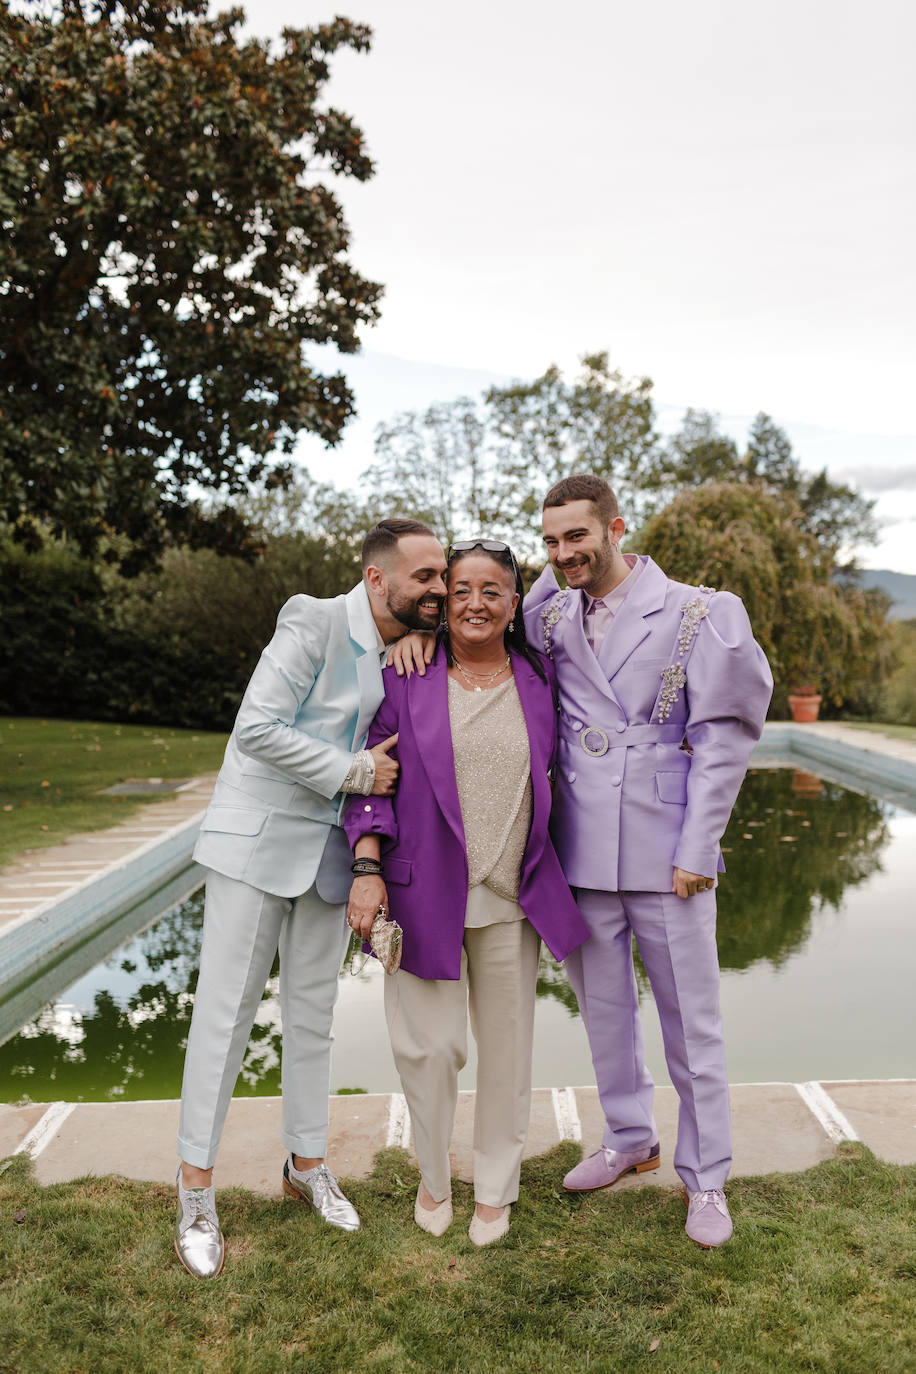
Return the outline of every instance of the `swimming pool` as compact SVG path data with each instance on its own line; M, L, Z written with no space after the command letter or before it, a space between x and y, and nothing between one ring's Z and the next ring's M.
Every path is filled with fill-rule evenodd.
M916 1000L913 996L916 863L916 813L794 768L754 768L748 775L723 843L728 871L719 893L719 940L723 1006L731 1081L916 1077ZM180 1088L184 1042L193 1001L202 917L202 893L197 891L135 933L126 917L108 935L119 944L51 1000L38 993L22 1028L0 1047L0 1100L109 1100L177 1097ZM378 965L357 959L355 976L344 968L336 1017L332 1090L395 1091L399 1085L387 1043ZM542 957L535 1031L534 1085L589 1084L592 1074L586 1039L565 975L548 957ZM263 998L236 1092L241 1095L279 1094L280 1027L276 982L273 978ZM657 1019L644 975L638 964L648 1062L659 1083L667 1081ZM473 1047L460 1086L473 1087ZM16 994L25 1008L28 990Z

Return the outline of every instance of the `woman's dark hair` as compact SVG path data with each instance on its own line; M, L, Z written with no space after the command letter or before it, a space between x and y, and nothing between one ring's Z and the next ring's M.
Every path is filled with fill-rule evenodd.
M524 586L518 564L509 546L496 550L484 547L482 543L475 543L471 548L450 549L447 563L446 580L451 569L462 559L472 554L479 554L489 558L512 574L519 600L511 621L512 629L507 627L504 633L504 641L507 651L511 649L527 661L543 681L548 681L542 655L528 641L522 609ZM449 666L455 666L445 619L445 604L443 604L443 622L439 632L445 648Z

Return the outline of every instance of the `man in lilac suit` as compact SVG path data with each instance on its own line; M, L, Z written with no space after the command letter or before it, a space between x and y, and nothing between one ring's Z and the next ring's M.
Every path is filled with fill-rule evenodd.
M626 528L609 485L593 475L558 482L545 497L542 527L550 561L524 602L528 638L552 654L560 690L559 743L551 831L560 861L592 936L568 957L567 967L586 1026L606 1125L602 1147L565 1176L564 1185L575 1192L607 1187L627 1172L655 1169L660 1148L652 1110L653 1084L645 1062L631 949L634 934L658 1007L668 1068L681 1103L674 1163L688 1193L687 1235L705 1248L723 1243L733 1232L723 1189L731 1161L728 1086L719 1002L719 972L715 937L717 872L724 871L719 843L763 723L773 682L741 601L733 594L671 581L649 557L621 554L618 544ZM552 568L562 572L568 589L560 591Z

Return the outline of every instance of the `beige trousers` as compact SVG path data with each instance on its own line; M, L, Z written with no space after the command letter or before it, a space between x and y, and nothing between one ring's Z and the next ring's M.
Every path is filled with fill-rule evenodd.
M540 938L526 919L465 929L460 980L423 980L403 970L385 980L385 1009L394 1057L410 1112L415 1148L423 1182L435 1201L451 1196L450 1142L456 1105L458 1072L466 1061L468 1008L478 1055L473 1148L474 1195L477 1202L497 1208L517 1200L521 1158L527 1135L530 1111L532 1044Z

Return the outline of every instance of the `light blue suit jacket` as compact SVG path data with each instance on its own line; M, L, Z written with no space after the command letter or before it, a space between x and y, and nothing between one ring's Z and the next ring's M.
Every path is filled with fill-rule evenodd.
M269 893L289 898L299 896L317 882L319 894L328 902L346 901L350 885L350 849L339 821L346 796L339 791L358 749L363 748L370 723L384 697L377 632L363 583L346 594L325 601L297 594L280 611L275 634L263 652L243 698L193 856L200 864Z

